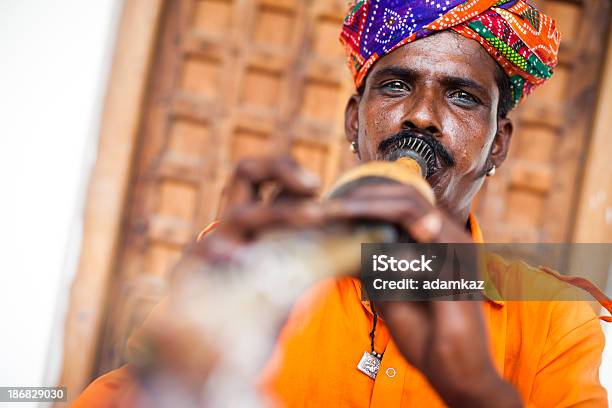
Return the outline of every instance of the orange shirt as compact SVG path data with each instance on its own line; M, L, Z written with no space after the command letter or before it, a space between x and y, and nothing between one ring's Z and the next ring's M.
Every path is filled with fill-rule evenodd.
M280 336L277 347L262 379L262 386L278 399L279 405L312 407L329 406L378 407L445 406L422 374L405 361L390 337L383 321L379 320L375 338L375 351L384 353L377 378L373 380L357 370L356 366L364 351L370 351L370 333L373 317L367 304L361 304L359 281L352 278L323 281L305 295L295 307ZM501 302L485 301L482 307L490 338L490 350L474 350L475 354L490 352L499 373L516 388L528 406L562 407L575 405L599 407L606 405L606 390L599 384L598 373L604 341L599 322L590 306L583 302Z
M348 277L322 281L309 290L296 303L280 335L274 352L260 380L260 388L280 406L320 407L325 406L376 407L445 406L420 372L408 364L399 352L382 320L376 325L375 350L384 354L378 375L374 381L355 368L365 350L370 352L370 339L373 317L367 301L361 301L361 287L358 279ZM607 406L606 390L600 385L598 374L604 343L604 339L599 321L592 308L585 302L489 301L481 303L489 337L490 350L474 350L475 354L489 352L501 377L515 386L528 406ZM136 385L126 365L92 382L72 407L89 407L130 406L130 398ZM487 258L487 267L498 272L509 271L517 265L507 265L500 257ZM480 231L474 221L472 227L475 241L481 241ZM531 272L545 275L552 279L556 277L535 269Z

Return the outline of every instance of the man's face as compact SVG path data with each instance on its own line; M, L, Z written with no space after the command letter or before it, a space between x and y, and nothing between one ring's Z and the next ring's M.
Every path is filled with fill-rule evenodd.
M347 108L346 124L348 140L357 141L361 161L389 159L393 149L381 150L381 143L402 132L424 139L436 151L436 165L433 173L427 179L434 189L438 203L452 214L462 217L466 216L473 198L482 185L486 171L494 165L499 166L505 157L512 127L508 119L498 119L497 110L500 95L496 78L497 64L477 42L451 32L443 32L403 46L380 59L368 73L362 96L353 96Z

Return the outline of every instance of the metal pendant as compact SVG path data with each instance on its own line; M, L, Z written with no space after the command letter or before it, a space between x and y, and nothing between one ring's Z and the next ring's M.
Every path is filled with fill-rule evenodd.
M381 359L376 355L365 351L362 357L357 366L357 369L371 378L375 379L379 370L381 363Z

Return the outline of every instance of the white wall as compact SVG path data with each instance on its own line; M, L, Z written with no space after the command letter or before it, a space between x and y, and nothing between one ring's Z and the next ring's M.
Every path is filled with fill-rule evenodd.
M58 376L63 326L63 314L80 242L81 215L85 185L94 159L99 119L122 0L0 0L0 315L0 386L29 386L52 385Z

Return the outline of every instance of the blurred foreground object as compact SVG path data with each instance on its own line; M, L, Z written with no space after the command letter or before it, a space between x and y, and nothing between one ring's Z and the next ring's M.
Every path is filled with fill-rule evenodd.
M177 266L167 302L159 312L140 329L136 350L130 358L146 393L140 405L145 406L153 401L161 407L232 406L253 406L268 405L255 390L255 382L271 352L278 332L292 304L303 291L317 281L325 278L359 273L361 257L361 242L395 242L398 238L398 231L392 225L376 224L346 225L330 225L322 229L305 229L293 231L267 231L255 242L238 252L228 261L210 265L191 252ZM341 196L362 183L400 183L411 185L433 204L433 192L421 175L427 172L412 158L402 158L394 162L371 162L355 168L343 175L328 196L329 201Z

